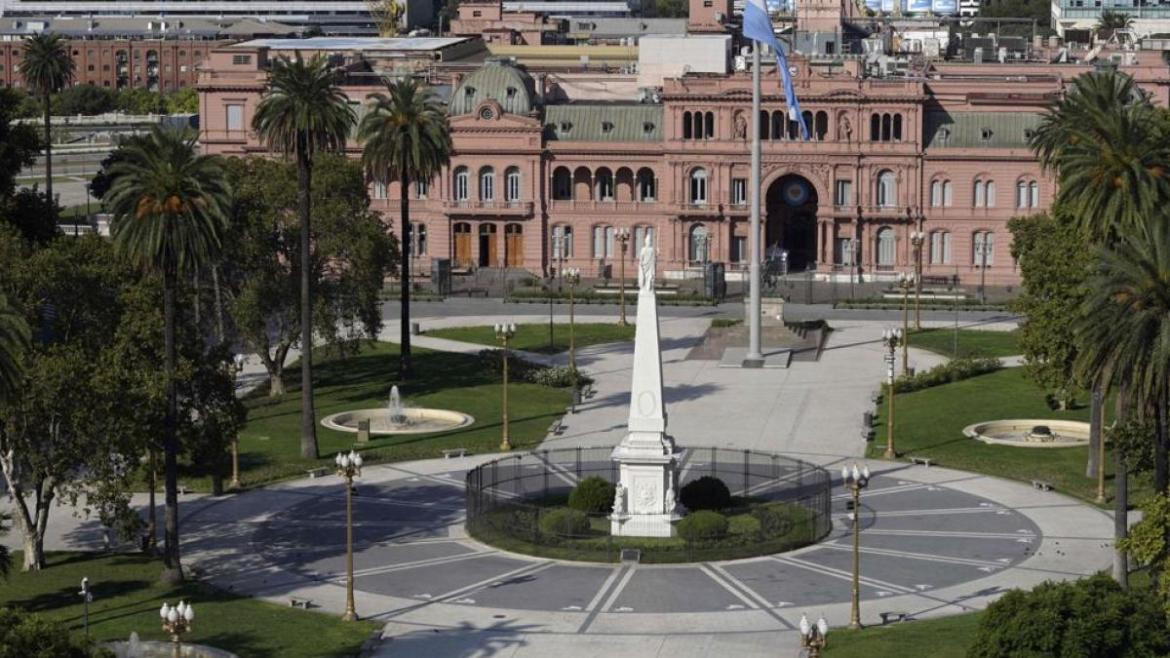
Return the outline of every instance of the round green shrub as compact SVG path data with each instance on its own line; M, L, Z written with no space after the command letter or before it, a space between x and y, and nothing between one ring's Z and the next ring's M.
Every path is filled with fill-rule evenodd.
M731 502L731 497L729 489L723 481L713 476L703 476L683 486L679 494L679 502L691 511L706 510L720 510L729 506Z
M547 535L568 536L583 536L589 533L590 523L586 514L578 510L563 508L558 508L541 515L539 525L542 532Z
M570 508L589 514L607 514L611 512L615 495L615 485L597 476L591 476L584 479L574 488L569 497L568 504Z
M752 510L751 515L759 523L760 529L766 536L779 536L784 535L791 531L792 527L792 522L784 508L772 506L764 506Z
M728 532L734 535L757 535L761 530L761 522L753 516L747 515L739 515L728 518Z
M679 537L688 542L696 542L707 541L720 538L728 533L728 519L720 513L708 510L701 510L693 512L679 522L676 527Z

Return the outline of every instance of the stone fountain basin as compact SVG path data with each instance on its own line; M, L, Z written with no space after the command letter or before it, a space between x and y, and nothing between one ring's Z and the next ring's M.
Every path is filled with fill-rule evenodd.
M1081 446L1089 444L1090 424L1085 422L1045 419L1009 419L982 422L970 425L963 429L963 434L988 444L1032 448L1059 448ZM1033 434L1033 428L1048 427L1054 438L1047 440Z
M361 409L337 413L324 418L320 423L326 428L343 432L358 433L360 421L370 420L370 435L389 435L418 434L444 431L468 426L475 422L474 418L467 414L451 410L410 407L402 410L401 414L407 418L407 424L401 426L390 422L390 412L386 409Z

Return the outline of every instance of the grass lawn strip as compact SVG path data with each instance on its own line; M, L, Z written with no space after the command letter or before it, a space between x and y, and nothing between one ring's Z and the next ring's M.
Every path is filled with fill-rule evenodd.
M569 350L569 325L565 323L554 324L552 346L549 340L549 325L545 323L518 324L513 338L509 340L509 348L536 353L553 354ZM591 345L633 340L635 327L631 324L624 327L614 323L574 323L573 329L575 346L579 348ZM494 347L500 346L492 326L470 326L429 330L424 333L428 336Z
M974 329L959 329L958 334L958 357L1003 357L1016 355L1021 353L1018 343L1018 330L1008 331L979 330ZM909 345L954 358L955 332L954 328L932 328L911 332Z
M336 658L357 656L362 644L379 625L363 621L347 623L332 615L294 609L225 592L194 581L172 586L158 583L163 563L139 554L114 555L79 553L53 553L48 556L48 568L39 572L12 572L0 589L0 605L18 607L61 623L80 636L83 632L83 606L77 593L82 577L89 577L94 600L89 607L89 635L98 641L125 640L135 631L142 640L170 640L161 630L158 612L164 601L173 605L184 599L195 608L194 630L185 636L183 641L214 646L247 658ZM13 557L15 565L20 563L19 554Z
M910 656L928 656L932 658L966 658L968 648L974 641L981 613L969 613L928 620L902 622L885 626L872 626L856 632L843 628L830 629L823 655L827 658L906 658ZM816 618L810 611L810 622Z

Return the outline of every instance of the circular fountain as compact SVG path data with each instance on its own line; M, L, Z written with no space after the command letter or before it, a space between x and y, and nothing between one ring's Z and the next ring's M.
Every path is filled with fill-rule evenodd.
M403 403L397 386L392 386L387 407L378 409L359 409L332 414L324 418L320 423L326 428L344 432L357 433L363 424L368 422L369 435L389 435L430 433L460 428L472 424L475 419L470 415L452 410L411 407Z
M963 430L964 435L989 444L1036 448L1052 448L1082 446L1089 443L1090 424L1082 422L1045 419L1010 419L982 422L967 426Z

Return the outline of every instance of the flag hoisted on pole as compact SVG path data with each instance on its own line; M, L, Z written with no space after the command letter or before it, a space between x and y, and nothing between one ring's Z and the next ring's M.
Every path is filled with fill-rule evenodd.
M785 94L788 117L799 126L801 137L805 140L809 139L808 129L797 100L785 54L774 34L768 12L763 0L746 0L743 18L743 33L745 37L754 41L752 52L752 106L751 123L752 127L750 185L749 286L749 305L747 311L747 323L749 327L749 345L742 364L744 368L760 368L764 366L761 342L761 232L760 217L761 179L760 108L761 102L760 55L761 45L768 45L775 55Z

